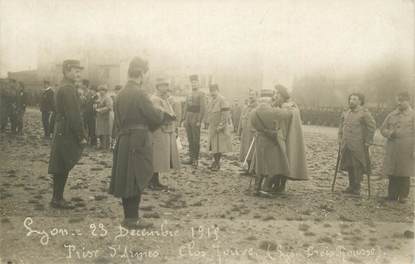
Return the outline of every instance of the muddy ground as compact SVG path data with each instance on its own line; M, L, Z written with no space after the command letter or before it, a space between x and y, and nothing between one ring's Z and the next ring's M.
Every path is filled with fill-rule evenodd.
M250 181L249 177L239 175L238 142L234 137L234 153L230 153L224 158L221 171L212 173L208 168L211 162L206 147L206 130L202 136L202 155L200 169L194 170L188 166L182 166L181 170L162 175L162 181L171 187L171 191L165 192L146 190L141 206L141 216L154 223L154 229L129 234L119 226L122 216L122 208L119 200L107 194L112 162L111 153L87 148L81 160L71 173L64 196L77 205L75 210L59 210L48 207L51 196L51 177L46 173L51 143L43 139L39 111L30 108L25 115L25 132L23 136L0 135L0 208L1 220L0 253L1 263L245 263L414 263L413 227L414 211L412 202L405 203L385 202L380 198L386 195L387 182L382 176L383 148L373 147L372 159L375 167L371 181L372 196L367 197L367 180L363 182L362 197L344 195L341 191L347 184L345 175L339 175L334 194L330 190L337 154L336 129L321 127L305 126L304 131L310 180L306 182L288 182L287 193L272 199L252 196L248 189ZM185 143L185 136L182 128L180 135ZM186 158L186 145L184 147L182 159ZM382 143L382 138L378 136L377 143Z

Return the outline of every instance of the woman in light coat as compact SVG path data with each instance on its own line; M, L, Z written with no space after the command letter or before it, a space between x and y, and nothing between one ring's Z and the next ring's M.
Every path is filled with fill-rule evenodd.
M112 100L107 93L107 88L103 85L98 86L99 94L99 99L97 103L96 110L97 115L96 116L96 134L100 141L100 149L109 149L110 143L110 132L112 129L110 123L111 114L113 106Z

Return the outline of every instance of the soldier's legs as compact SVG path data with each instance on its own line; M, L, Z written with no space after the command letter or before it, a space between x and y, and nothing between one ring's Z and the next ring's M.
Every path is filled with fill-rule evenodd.
M96 125L95 118L91 116L88 116L86 119L87 133L88 131L89 141L90 145L95 146L97 143L97 139L95 133L95 127Z
M354 172L354 178L353 183L354 181L353 190L355 194L359 194L360 192L361 187L361 183L363 179L363 176L364 172L363 168L360 164L356 166L355 165Z
M194 145L194 159L197 161L199 159L200 147L200 130L201 128L194 125L193 129L192 129Z
M264 178L264 182L263 184L265 193L266 192L272 192L273 190L273 186L276 181L278 176L267 176Z
M284 192L286 188L287 177L283 175L280 176L280 181L279 186L277 190L279 192Z
M53 134L54 132L55 122L56 116L55 112L51 112L51 114L49 120L49 134Z
M23 123L24 111L22 111L18 113L17 120L17 130L18 134L22 134L23 132Z
M138 220L139 212L139 206L141 199L141 194L138 194L138 195L126 198L122 198L122 202L124 211L124 218L127 220L133 221L137 221Z
M388 191L388 200L397 200L398 198L398 193L397 189L398 189L396 178L397 180L397 177L391 176L389 176Z
M187 137L188 141L189 154L190 164L194 158L194 151L193 147L194 147L193 141L193 137L192 128L190 124L186 123L185 127L186 131L186 132Z
M398 200L402 202L403 202L408 198L410 189L410 178L408 177L395 177L398 179L396 179L398 183L397 184L397 192Z
M264 179L267 176L263 175L257 175L259 176L255 177L255 193L258 195L260 193Z
M7 117L5 113L5 110L3 105L0 105L0 128L1 132L4 132L7 122Z
M69 203L64 200L63 196L64 190L67 180L69 173L70 172L65 172L61 173L53 174L53 194L51 203L52 207L64 209L69 209L73 208Z
M12 109L9 113L9 117L11 125L11 131L13 134L17 133L17 113Z
M44 131L44 135L45 137L49 137L50 136L49 125L50 112L47 112L43 111L42 114L42 123Z

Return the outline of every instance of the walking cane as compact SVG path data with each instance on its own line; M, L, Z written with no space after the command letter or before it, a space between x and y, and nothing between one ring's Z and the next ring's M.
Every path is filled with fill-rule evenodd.
M368 185L368 197L372 196L371 195L370 180L370 170L371 164L369 152L369 146L366 146L365 148L365 152L368 163L368 168L369 168L367 173Z
M334 175L331 188L331 191L334 192L334 188L336 180L337 175L340 162L341 158L341 145L339 144L337 159L336 164Z

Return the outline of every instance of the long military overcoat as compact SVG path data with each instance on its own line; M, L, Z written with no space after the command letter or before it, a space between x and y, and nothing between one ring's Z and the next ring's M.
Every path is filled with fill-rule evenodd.
M163 125L153 132L153 168L154 172L166 172L172 169L179 169L180 165L178 148L176 143L175 122L172 121ZM155 107L173 116L175 115L174 111L168 100L163 99L157 95L153 95L151 99Z
M240 161L244 161L248 153L249 147L250 147L255 134L255 131L251 124L250 115L252 111L257 107L256 103L252 103L246 106L245 106L241 113L238 130L238 135L239 135L241 139L240 146L240 153L239 157ZM251 160L253 156L253 152L252 150L250 154L247 158L247 160Z
M370 113L366 108L362 107L358 107L353 110L349 109L342 114L338 135L341 140L341 153L342 157L344 157L343 153L345 153L346 147L350 150L354 158L358 160L362 165L365 173L370 173L370 162L367 149L365 149L365 143L370 144L373 142L373 139L376 128L376 123L374 119ZM340 167L345 170L344 164L344 160L342 158Z
M117 139L113 155L113 165L109 193L117 197L127 198L138 195L147 186L149 181L153 174L153 158L152 131L156 130L162 124L164 114L159 109L155 108L146 92L135 82L130 80L118 94L115 99L114 110L114 133Z
M61 83L56 93L56 112L55 127L51 149L48 172L51 174L56 174L69 172L81 158L82 151L83 149L80 143L85 136L81 114L80 101L78 94L73 81L65 78Z
M208 107L208 118L207 120L209 124L208 133L208 145L210 150L214 153L226 153L232 151L232 145L230 131L229 122L228 122L230 115L230 109L225 99L222 95L218 95L216 98L211 100Z
M278 108L278 109L266 104L260 104L255 110L251 112L251 118L252 125L257 131L257 137L255 158L255 171L257 175L271 176L280 175L289 176L289 164L284 139L281 138L279 145L274 141L265 135L264 130L277 130L276 123L291 119L292 113L288 110ZM283 135L278 135L281 137L286 137Z
M402 112L395 110L387 116L381 128L381 134L388 139L385 147L386 151L384 159L384 173L386 176L405 177L413 177L415 169L415 160L414 156L415 146L415 113L412 109Z

